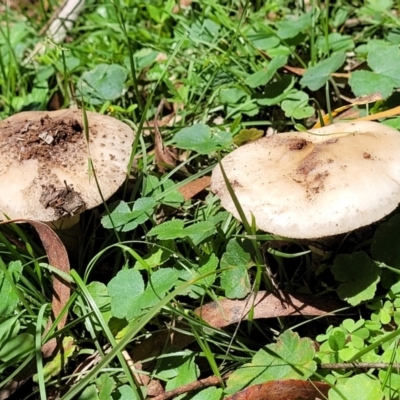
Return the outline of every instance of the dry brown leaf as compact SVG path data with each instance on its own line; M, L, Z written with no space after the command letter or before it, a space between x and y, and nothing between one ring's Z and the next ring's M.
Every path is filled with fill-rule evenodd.
M36 221L20 219L16 220L3 221L0 224L21 223L28 223L33 226L39 235L48 258L49 264L66 274L70 273L70 267L67 252L62 242L52 229L44 223ZM68 301L70 297L70 285L56 274L53 274L53 291L52 308L54 320L58 317ZM5 400L29 379L36 371L36 362L35 359L25 367L16 377L0 390L0 400ZM42 346L43 358L49 358L57 348L57 341L53 338ZM67 314L65 313L58 323L58 329L62 329L65 325ZM45 334L50 328L53 321L49 321L45 330Z
M185 201L189 200L209 186L211 178L208 176L204 176L200 178L190 182L180 187L178 190L183 196Z
M264 291L260 291L254 296L250 296L242 300L234 300L224 299L217 302L212 302L196 309L194 312L210 325L216 328L222 328L234 323L237 323L248 318L249 311L253 308L253 319L282 317L287 316L319 316L332 313L341 307L336 301L324 298L316 298L310 295L288 294L279 291L276 295ZM179 329L186 330L184 325L176 324L177 331L171 330L158 332L154 334L149 338L137 344L131 352L131 357L135 362L157 356L171 346L182 349L194 341L193 337L180 332Z
M286 70L300 76L303 76L306 70L306 69L298 67L294 67L287 65L286 65L281 68L287 69ZM342 78L349 79L351 75L350 73L331 73L330 76L338 78Z
M347 101L351 103L351 104L340 107L334 110L329 114L324 115L323 119L324 125L329 125L331 117L335 118L336 117L342 119L346 118L347 119L354 115L358 116L358 111L350 110L353 106L358 105L362 105L372 103L383 99L381 93L377 92L370 95L358 97L353 99L346 97L341 95L340 97ZM313 129L322 127L319 120L313 127ZM374 113L374 115L366 117L372 119L379 119L371 117L378 115ZM362 120L363 118L358 119Z
M217 302L209 303L195 310L196 314L213 327L220 328L248 319L249 312L252 311L252 319L283 317L286 316L317 316L329 314L341 307L332 299L318 298L308 295L291 294L291 295L281 292L277 295L269 293L264 291L260 291L255 295L242 300L236 300L224 299Z
M155 157L155 161L158 168L161 173L166 172L166 167L171 168L175 167L177 159L177 154L173 150L168 147L164 146L162 137L161 133L159 129L159 115L161 114L164 104L164 98L160 103L158 107L155 115L153 124L154 128L154 135Z
M315 400L326 399L330 388L330 386L321 382L314 382L290 379L288 380L281 380L273 381L262 384L251 386L231 396L226 398L226 400L308 400Z

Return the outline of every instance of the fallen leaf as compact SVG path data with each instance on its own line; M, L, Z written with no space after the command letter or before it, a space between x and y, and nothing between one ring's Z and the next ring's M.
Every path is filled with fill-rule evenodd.
M349 109L357 105L362 105L372 103L383 99L382 95L378 92L373 94L365 96L358 97L353 99L342 96L340 97L351 103L333 110L330 114L326 114L323 118L324 126L330 124L330 118L338 117L341 113L340 118L350 118ZM313 129L321 127L320 120L313 127ZM376 114L371 116L367 116L368 118L373 119L377 119ZM361 118L357 120L364 120ZM385 111L386 114L389 111ZM390 115L384 115L387 116L392 116ZM374 117L376 118L371 118L369 117Z
M159 115L161 114L164 104L164 100L162 100L159 105L156 112L153 123L154 129L154 135L155 157L155 161L158 168L161 173L166 172L166 167L171 168L175 167L177 159L177 153L170 148L164 145L161 133L159 129Z
M306 70L306 69L298 67L293 67L288 65L284 65L282 68L286 69L288 71L300 76L303 76ZM339 73L333 72L335 73L331 73L330 76L338 78L344 78L349 79L351 75L350 73Z
M211 178L208 176L203 176L180 187L178 190L183 196L185 201L189 200L209 186Z
M247 388L225 399L226 400L308 400L314 400L327 398L330 386L321 382L306 381L289 379L290 380L280 380L268 382L264 384L254 385Z
M22 219L17 220L10 220L1 222L0 224L21 223L28 223L34 227L39 235L46 253L50 265L68 275L70 271L70 266L67 252L63 244L57 235L49 226L42 222ZM53 289L52 308L54 320L58 317L68 301L70 297L70 285L55 273L53 276ZM17 374L17 376L0 390L0 400L5 400L29 379L36 371L36 360L34 359L28 365ZM57 342L55 338L43 344L42 348L43 358L49 358L57 348ZM58 323L58 330L62 329L65 325L67 314L65 313ZM44 334L50 329L52 325L51 319L46 326Z
M216 328L222 328L234 323L237 323L248 318L249 311L253 308L253 319L266 318L272 318L288 316L318 316L332 313L342 306L332 299L320 298L316 298L310 295L288 294L281 292L277 295L269 293L265 291L260 291L255 296L251 295L242 300L234 300L224 299L217 302L212 302L196 309L194 313L199 316L210 325ZM135 362L157 356L171 346L182 349L194 341L193 337L180 332L185 332L186 326L179 323L171 329L157 332L147 339L140 342L134 347L131 353L131 357Z
M223 299L217 302L209 303L195 310L196 314L213 327L222 328L234 323L237 323L243 320L247 320L251 310L253 319L270 318L299 315L308 316L316 316L328 314L339 308L339 304L330 299L316 298L310 295L288 294L279 291L279 296L264 291L260 291L255 295L250 295L246 299L238 300Z

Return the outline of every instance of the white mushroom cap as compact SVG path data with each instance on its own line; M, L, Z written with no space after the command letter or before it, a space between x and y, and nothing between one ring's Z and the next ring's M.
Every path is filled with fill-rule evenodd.
M393 211L400 202L400 134L397 130L375 122L366 122L338 123L305 132L284 133L260 139L236 149L221 161L229 181L248 220L254 215L257 227L262 230L286 237L314 239L348 232L376 221ZM212 171L211 188L221 199L222 206L239 219L239 215L226 186L219 165Z
M25 112L17 114L0 122L0 149L1 153L0 174L0 220L5 217L31 219L47 222L70 216L99 205L102 201L94 176L89 170L89 150L93 163L96 176L104 199L108 199L121 185L125 180L131 152L131 146L134 139L134 132L129 126L114 118L87 111L89 127L89 142L87 143L83 127L82 110L61 110L50 112Z

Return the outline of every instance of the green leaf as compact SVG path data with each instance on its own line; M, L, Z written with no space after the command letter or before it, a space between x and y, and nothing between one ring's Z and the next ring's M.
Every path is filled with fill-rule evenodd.
M266 346L257 352L253 358L251 363L244 365L230 375L228 379L226 393L231 394L243 389L248 386L276 380L291 379L299 379L304 380L313 375L317 368L316 362L313 359L315 354L314 343L308 338L301 339L296 332L289 331L285 331L278 339L276 344L271 344Z
M245 114L249 116L254 116L258 114L259 113L259 109L254 99L246 98L244 101L237 105L233 106L228 106L227 108L227 112L228 118L235 118L242 115L243 114Z
M99 400L99 399L95 385L91 385L85 388L85 389L79 397L78 400Z
M128 73L126 69L120 65L114 64L109 65L105 64L100 64L91 71L83 73L77 84L77 93L78 97L83 96L84 100L94 105L102 104L108 100L110 101L115 100L122 96L124 91L125 83Z
M194 361L194 355L191 353L183 355L177 356L171 355L167 357L160 359L160 365L157 372L157 376L167 380L166 389L168 391L195 381L196 381L199 374L199 370L197 366Z
M143 258L149 269L153 269L161 265L168 260L171 256L171 252L161 247L153 247L150 252L146 254ZM140 270L145 268L140 262L136 261L134 267L136 269ZM161 246L171 248L170 242L162 242L158 244Z
M207 125L198 123L200 124L195 124L190 127L184 128L176 133L173 139L173 141L178 148L186 149L195 151L201 154L206 154L229 147L232 143L232 137L229 132L212 129Z
M376 260L384 263L389 266L400 270L400 245L399 247L400 239L400 214L397 214L388 221L389 222L382 223L375 233L371 246L371 255Z
M34 346L34 340L32 335L27 333L23 333L11 339L6 343L4 345L0 350L0 360L4 362L9 361L15 357L22 356L26 351L33 350ZM16 361L20 361L17 358Z
M98 392L99 400L109 400L112 392L114 390L115 386L115 381L106 373L102 373L96 380L96 386L98 390Z
M299 83L303 86L307 86L310 90L315 91L323 87L328 80L330 76L330 74L338 70L343 64L346 58L345 52L339 52L324 60L320 62L316 65L307 69Z
M16 315L15 317L9 318L4 321L0 323L0 350L4 345L4 344L17 335L20 330L20 323L19 319Z
M353 71L349 80L349 84L355 96L364 96L380 92L384 98L389 97L393 91L395 84L394 80L390 77L389 77L369 71Z
M184 203L184 196L177 190L179 189L174 189L168 193L161 197L160 202L171 207L178 208ZM158 188L160 189L160 193L164 193L175 186L177 184L170 179L168 179Z
M280 42L279 38L276 37L275 34L268 32L257 32L253 29L250 29L248 33L246 35L247 39L258 49L266 51L277 46Z
M132 230L149 219L154 212L154 210L157 204L153 197L142 197L135 201L131 209L127 203L121 201L113 211L108 215L103 216L101 222L104 228L109 229L113 229L113 222L115 227L119 231L127 232Z
M194 396L189 399L191 400L221 400L223 396L223 390L215 387L210 387L205 389L204 389L199 392L197 392Z
M167 221L159 225L154 227L148 232L147 236L157 236L157 239L162 240L167 240L171 239L184 238L186 235L184 229L184 221L179 219L175 219L170 221Z
M256 100L259 105L268 105L266 106L274 105L279 103L288 97L291 93L296 92L293 88L295 83L294 79L288 76L283 76L281 80L268 84L264 89L264 93L261 97Z
M215 227L214 223L208 220L209 221L203 221L195 223L189 226L184 229L185 236L189 236L195 246L196 246L206 239L213 235L216 231L216 227Z
M338 288L338 295L342 300L346 300L349 304L354 305L360 304L363 300L369 300L373 298L376 291L377 285L380 279L380 269L374 261L370 259L368 255L364 252L356 252L350 255L348 254L341 254L336 257L332 270L336 280L343 283L340 284Z
M17 293L13 289L5 273L0 270L0 316L10 315L15 310L17 306L19 301ZM12 279L14 283L17 283L20 279L23 268L21 261L15 261L10 263L7 269L8 271L8 276Z
M345 347L346 341L346 337L343 331L338 328L333 330L329 337L328 342L330 347L333 351L337 351L340 350Z
M190 297L195 299L199 298L204 295L205 291L213 284L216 278L216 274L209 274L214 271L215 271L218 265L219 261L217 257L213 254L200 260L200 266L197 270L193 269L190 271L185 271L179 276L186 281L196 279L196 283L192 285L187 288L187 293ZM203 277L200 280L199 277Z
M400 50L397 45L391 46L384 46L374 45L369 48L370 50L368 54L367 61L370 68L376 73L388 77L392 78L394 83L396 87L400 86Z
M169 290L176 284L178 277L178 273L175 269L169 268L164 268L159 270L158 270L151 274L149 282L146 287L145 291L140 296L137 309L132 309L128 312L127 317L128 320L131 320L135 317L140 314L141 310L151 307L164 297L165 293Z
M383 45L380 43L371 42L368 47L368 51L367 62L372 71L356 71L352 73L349 83L353 91L356 96L361 96L379 92L380 92L385 99L390 96L394 89L400 86L400 48L396 45ZM386 60L390 60L390 62L386 62Z
M287 56L278 56L273 58L269 64L266 70L264 69L258 71L248 76L245 80L245 84L252 88L254 88L265 85L272 79L277 70L283 66L287 63Z
M76 348L73 338L68 336L63 338L62 343L62 351L58 351L55 356L55 357L45 364L44 369L44 379L46 383L54 376L58 375L67 364L70 357L71 358ZM33 382L38 382L36 373L33 378Z
M179 238L190 237L196 246L204 240L214 234L216 231L215 225L210 221L204 221L193 224L185 228L183 220L172 220L163 223L153 228L149 231L148 236L152 236L157 235L157 238L161 240L175 239Z
M297 91L292 93L283 100L281 104L281 109L285 112L285 116L289 118L302 119L312 116L315 112L314 108L308 105L309 96L306 93L301 91Z
M248 142L254 141L262 137L264 133L263 131L255 128L250 128L252 129L242 129L239 133L239 134L234 137L234 143L238 146L240 146Z
M135 393L132 388L128 385L123 385L119 387L118 387L116 391L111 395L112 400L139 400L139 398Z
M383 398L383 394L381 390L381 385L379 381L375 378L371 378L365 374L359 374L348 379L343 383L339 383L334 386L336 387L329 390L328 395L329 400L357 399L358 400L377 400Z
M316 47L321 54L327 55L331 52L345 52L354 49L355 45L352 37L348 35L343 35L337 32L333 32L328 35L328 44L326 40L325 35L317 37Z
M238 103L247 96L247 92L242 89L238 88L225 88L220 91L219 95L221 103L226 104L236 104Z
M282 39L286 39L293 38L302 32L311 27L312 23L312 12L302 14L298 19L292 18L288 19L284 21L280 21L276 23L277 28L278 28L277 32L277 36Z
M226 251L222 256L220 266L222 269L229 268L221 273L221 285L225 292L226 297L231 298L244 298L250 291L250 283L247 269L251 264L251 255L245 251L242 244L239 239L234 238L229 241L227 245Z
M140 296L144 290L144 284L142 276L140 272L133 269L120 271L108 284L108 292L111 297L111 311L113 316L120 319L126 318L129 313L133 313L140 310L139 302Z

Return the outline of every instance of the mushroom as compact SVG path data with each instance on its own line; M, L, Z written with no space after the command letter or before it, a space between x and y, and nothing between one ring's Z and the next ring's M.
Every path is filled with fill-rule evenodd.
M20 218L53 223L70 225L77 221L74 217L86 209L90 209L102 203L102 199L107 200L121 185L126 177L134 134L133 130L127 125L111 117L87 111L89 129L88 140L86 139L82 120L82 111L69 109L50 112L33 111L19 113L0 122L0 150L2 154L0 168L0 184L2 191L0 198L0 217L15 219ZM91 158L94 172L90 169L89 158Z
M222 160L222 164L232 188L248 220L254 215L256 226L261 230L285 237L297 239L316 239L348 232L370 224L382 218L396 208L400 201L400 134L396 129L374 122L363 122L337 123L322 128L301 132L282 133L260 139L236 149ZM229 193L219 166L212 171L211 188L221 199L222 206L240 220L239 214Z

